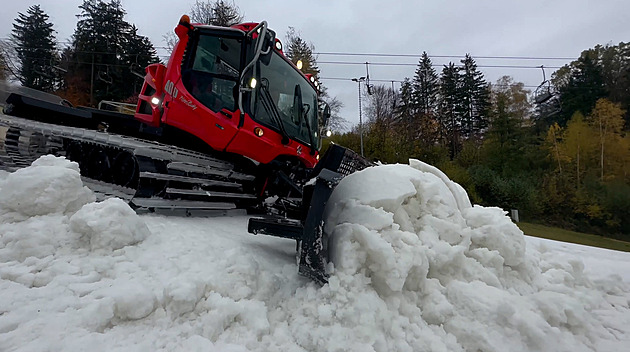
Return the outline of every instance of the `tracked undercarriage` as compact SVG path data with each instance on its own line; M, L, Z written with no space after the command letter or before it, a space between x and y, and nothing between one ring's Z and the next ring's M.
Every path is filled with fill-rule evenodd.
M257 196L247 192L254 180L254 176L235 171L232 164L195 152L138 138L41 122L2 114L0 118L0 163L3 169L11 171L27 166L40 156L48 154L63 156L79 163L85 184L102 197L115 196L127 201L138 210L173 210L191 214L202 211L224 211L253 205Z

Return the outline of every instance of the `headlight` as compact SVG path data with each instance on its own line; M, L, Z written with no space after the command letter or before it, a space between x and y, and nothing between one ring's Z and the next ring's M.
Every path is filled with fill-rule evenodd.
M326 136L329 137L332 135L332 131L331 130L327 130L326 132Z
M255 88L257 84L257 80L256 79L252 77L250 81L250 86L252 89L256 89Z
M276 49L280 51L282 50L282 45L280 41L276 41L275 44Z
M302 60L298 60L296 64L297 68L300 70L302 69L303 65L303 64Z
M159 105L160 103L160 99L158 97L154 97L151 99L151 103L154 105Z

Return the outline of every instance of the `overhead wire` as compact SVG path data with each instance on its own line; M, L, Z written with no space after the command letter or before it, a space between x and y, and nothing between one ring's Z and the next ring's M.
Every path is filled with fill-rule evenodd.
M313 53L316 55L329 56L367 57L400 58L420 58L422 54L384 53L365 53L343 52L331 52L322 51ZM575 58L565 57L524 56L519 56L483 55L481 56L471 56L476 60L543 60L547 61L560 60L575 60ZM394 62L346 61L317 61L318 65L367 65L376 66L398 66L417 67L417 63ZM478 68L526 69L540 69L541 65L526 65L494 64L477 64ZM129 56L139 55L142 53L117 53L101 51L93 51L81 50L75 52L84 54L111 55L115 54ZM442 58L461 59L465 56L457 55L437 55L430 54L428 58ZM399 79L371 79L371 81L378 82L404 82ZM321 79L332 80L351 80L351 78L331 77L320 77ZM153 46L155 50L168 50L167 46ZM549 66L545 65L544 68L554 69L558 69L563 66ZM167 59L170 55L160 55L156 55L161 59ZM443 67L445 64L432 64L432 67ZM60 43L72 44L69 40L57 42ZM79 62L83 64L92 64L88 62ZM95 63L97 65L105 65L103 64ZM10 38L0 38L5 40ZM120 66L114 64L110 66Z
M418 63L399 63L377 62L360 62L338 61L318 61L317 64L353 65L363 65L368 64L372 66L418 66ZM502 68L525 69L540 69L540 66L511 65L489 65L477 64L477 67L482 68ZM558 69L563 66L545 66L545 68L553 68ZM442 67L442 64L432 64L432 67Z
M353 56L376 57L415 57L419 58L423 54L405 54L383 53L360 53L338 52L315 52L312 54L319 55L342 56ZM513 60L575 60L575 58L569 57L545 57L523 56L476 56L472 55L470 56L476 59L490 59ZM464 58L460 55L438 55L428 54L428 58Z

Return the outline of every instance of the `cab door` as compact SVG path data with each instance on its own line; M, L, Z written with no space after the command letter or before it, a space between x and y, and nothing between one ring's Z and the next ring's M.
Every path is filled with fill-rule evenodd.
M243 63L243 44L245 37L241 30L210 28L198 28L191 34L181 66L179 75L166 75L179 78L178 80L167 80L165 84L165 90L168 94L164 117L162 122L195 135L216 150L223 150L237 132L240 114L236 113L238 102L238 86Z

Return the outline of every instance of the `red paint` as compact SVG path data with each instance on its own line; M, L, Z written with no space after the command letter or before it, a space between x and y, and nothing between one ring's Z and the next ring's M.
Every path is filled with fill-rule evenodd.
M270 162L280 156L294 156L303 162L306 167L313 168L317 162L317 152L311 156L310 147L292 140L286 145L281 143L282 138L279 133L258 123L245 113L243 123L239 128L241 114L239 110L231 111L224 109L220 112L214 112L196 99L187 91L182 80L182 62L189 39L189 33L195 26L182 21L174 30L180 39L172 53L167 66L160 64L153 64L147 67L145 80L135 116L139 120L153 127L168 125L187 132L199 138L216 150L239 154L265 164ZM257 23L244 23L232 27L247 32L255 27ZM262 137L255 136L254 130L258 126L265 132ZM148 104L151 108L151 115L141 108ZM155 96L161 101L157 106L151 101ZM288 60L284 60L296 70L298 69Z

